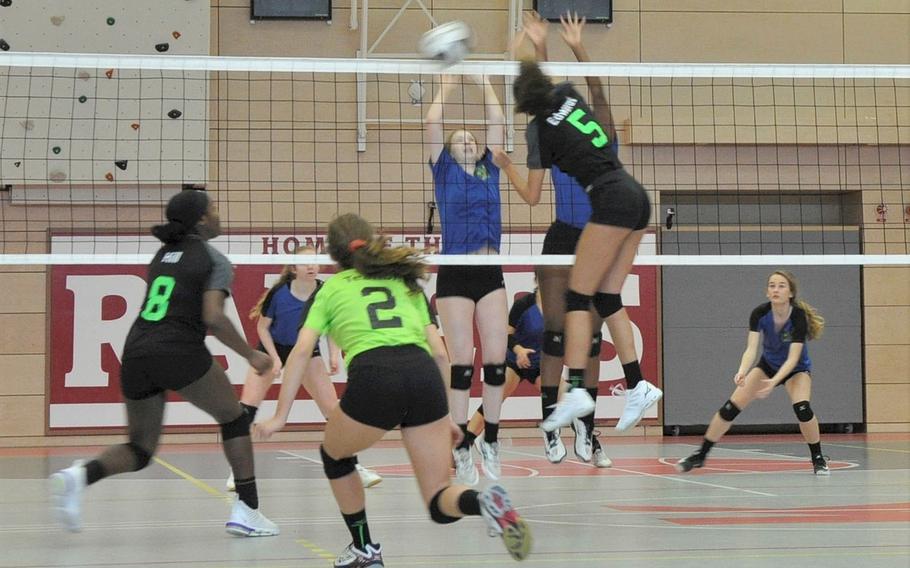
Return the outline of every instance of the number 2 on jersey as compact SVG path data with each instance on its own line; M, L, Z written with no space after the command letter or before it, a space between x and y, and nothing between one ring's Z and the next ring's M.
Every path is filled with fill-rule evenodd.
M402 327L402 321L400 317L396 316L384 319L380 317L379 311L384 310L390 310L396 308L396 301L390 289L385 287L366 287L362 289L361 295L365 297L375 294L381 294L385 296L385 300L376 301L367 305L367 309L372 329L379 329L397 328Z
M597 136L590 141L597 148L603 148L609 141L608 137L601 126L593 119L583 122L582 121L586 114L583 109L576 109L567 117L566 121L582 133L588 135L597 132Z
M150 287L144 310L141 312L140 317L148 321L159 321L165 317L169 306L169 301L176 282L174 277L161 275L155 278Z

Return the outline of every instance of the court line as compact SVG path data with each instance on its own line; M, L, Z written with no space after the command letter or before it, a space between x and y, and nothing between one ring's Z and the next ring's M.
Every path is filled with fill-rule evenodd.
M824 444L828 446L848 448L856 449L871 450L890 452L903 453L910 454L910 450L895 449L889 448L880 448L868 446L856 446L852 445L829 443Z
M322 461L295 453L290 451L284 450L278 450L279 452L289 456L307 461L321 466L323 465Z
M204 482L164 460L156 456L152 458L156 463L189 482L198 488L228 503L233 503L233 498L221 492Z
M322 558L328 562L334 563L336 556L328 551L319 547L316 545L304 539L301 538L294 541L303 546L315 554Z
M730 490L743 492L768 497L775 497L778 495L735 487L709 483L669 476L654 474L621 468L613 466L610 468L605 468L641 476L650 477L682 483L687 483ZM502 452L532 457L538 459L545 459L538 455L514 450L501 450ZM596 468L594 465L574 460L565 460L571 463Z

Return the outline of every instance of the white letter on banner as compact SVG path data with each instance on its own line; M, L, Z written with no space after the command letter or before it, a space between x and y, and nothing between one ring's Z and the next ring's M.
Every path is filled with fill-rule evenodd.
M101 345L110 344L117 357L121 357L124 343L130 327L139 312L146 288L146 283L141 277L132 275L69 275L66 279L66 288L73 292L74 298L72 346L73 350L72 370L65 374L65 387L104 387L109 385L109 374L101 368ZM109 296L120 296L126 301L126 310L121 317L111 320L102 320L102 300Z

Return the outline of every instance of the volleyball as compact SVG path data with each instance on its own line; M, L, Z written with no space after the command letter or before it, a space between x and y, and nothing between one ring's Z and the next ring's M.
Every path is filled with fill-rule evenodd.
M429 59L439 60L450 66L463 60L472 50L474 39L473 30L465 23L461 21L451 21L440 25L424 33L418 44L418 50L421 55Z

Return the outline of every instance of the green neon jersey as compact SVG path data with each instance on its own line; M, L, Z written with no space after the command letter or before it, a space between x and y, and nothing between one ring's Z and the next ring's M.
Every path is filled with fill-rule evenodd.
M394 278L382 279L365 277L353 268L340 272L326 282L316 294L305 317L303 326L320 334L327 334L345 353L346 364L361 353L378 347L408 345L416 345L431 353L425 334L425 326L432 324L428 301L422 292L412 292L402 280Z

